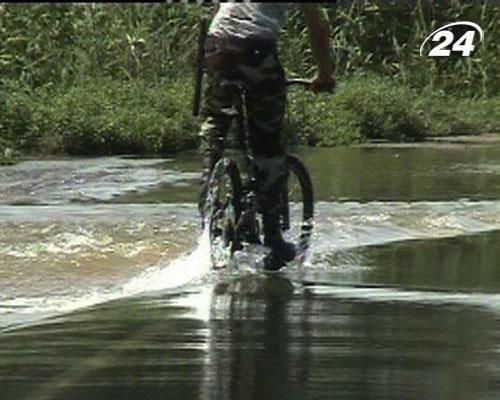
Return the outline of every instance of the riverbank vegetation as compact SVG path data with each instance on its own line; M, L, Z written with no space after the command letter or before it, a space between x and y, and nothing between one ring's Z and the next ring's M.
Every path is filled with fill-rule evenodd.
M7 162L20 154L60 154L85 155L136 153L143 154L169 153L197 146L197 122L191 115L196 46L200 17L211 17L213 6L152 4L0 4L0 160ZM500 6L490 0L470 1L450 0L436 3L422 0L406 2L378 0L337 1L336 6L323 6L331 22L338 83L336 95L314 95L295 89L290 93L287 130L292 141L305 144L329 146L373 139L397 141L422 139L430 135L474 134L500 131L500 34L497 22L500 17ZM421 57L418 52L421 43L430 32L448 21L470 20L479 23L486 35L470 58L456 55L445 58ZM294 9L287 21L280 44L282 60L289 76L312 76L314 70L303 17Z

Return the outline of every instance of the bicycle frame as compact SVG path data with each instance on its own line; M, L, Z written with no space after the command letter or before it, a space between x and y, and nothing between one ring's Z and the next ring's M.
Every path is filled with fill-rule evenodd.
M237 232L241 232L243 227L258 230L258 225L256 225L258 209L256 194L258 189L257 184L257 179L255 175L255 161L251 150L250 139L250 133L246 103L246 92L245 85L238 81L232 81L226 80L221 83L233 91L234 98L233 103L235 110L226 110L227 114L236 117L238 135L237 140L244 156L245 169L247 176L243 184L242 207L243 211L237 224ZM286 81L286 86L297 85L309 87L310 82L303 79L295 79ZM289 229L289 214L288 210L284 210L283 215L284 220L283 225L284 229Z
M257 179L255 175L255 168L254 157L251 150L250 139L250 132L248 120L248 113L246 105L246 90L243 84L235 82L226 81L225 85L231 85L235 99L233 103L236 110L236 119L238 135L237 140L244 157L245 171L247 175L243 184L242 208L243 210L236 227L236 231L240 232L245 228L258 232L258 226L256 223L258 210L256 194L257 188Z

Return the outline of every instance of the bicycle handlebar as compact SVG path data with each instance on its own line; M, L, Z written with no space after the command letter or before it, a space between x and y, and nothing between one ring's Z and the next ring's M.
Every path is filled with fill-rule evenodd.
M297 78L293 79L289 79L285 82L287 87L294 85L299 85L303 86L308 90L312 90L311 85L312 81L307 79L301 78ZM332 91L333 93L335 88L335 84L329 84L325 85L321 85L320 91L324 91L332 93Z
M288 79L286 82L286 86L301 85L307 88L309 88L311 81L306 79L300 78L297 78L293 79Z
M311 80L306 79L302 78L295 78L293 79L287 79L285 82L285 86L289 87L291 86L298 85L302 86L307 90L311 90ZM240 91L245 90L245 84L238 80L223 80L221 86L233 87ZM332 93L333 87L326 90Z

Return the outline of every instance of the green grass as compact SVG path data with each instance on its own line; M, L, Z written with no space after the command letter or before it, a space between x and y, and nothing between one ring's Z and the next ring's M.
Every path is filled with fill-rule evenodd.
M199 20L201 16L211 17L212 6L152 4L36 4L24 5L4 3L0 5L0 163L10 163L21 154L164 154L197 146L198 121L191 117L192 83ZM427 136L500 132L500 79L500 32L498 25L500 6L490 0L473 2L462 0L401 2L394 0L339 0L336 6L323 7L330 20L339 89L334 96L313 94L293 90L290 97L287 133L292 142L312 145L331 146L369 140L418 141ZM420 57L417 50L428 33L447 22L460 19L478 22L485 32L485 38L471 57L451 57L447 59ZM311 76L314 72L304 18L293 9L287 21L280 45L282 62L290 75Z
M289 117L290 122L288 132L294 139L296 143L306 143L311 145L328 146L341 145L370 140L407 141L419 141L428 136L491 133L500 133L500 97L471 99L462 99L447 95L442 92L429 90L419 91L393 79L371 74L358 74L339 83L336 93L332 96L295 93L290 94Z
M191 82L187 80L177 80L162 86L152 86L141 80L130 82L122 82L111 79L100 78L95 80L84 81L77 85L68 88L56 87L52 89L44 88L28 92L20 88L7 96L7 106L4 111L5 121L0 128L0 137L7 138L12 147L28 152L39 154L65 153L71 155L142 154L172 153L180 149L191 148L197 146L197 125L191 114Z
M426 134L429 136L435 136L458 135L464 134L475 135L483 133L500 133L500 96L485 98L487 97L473 98L461 98L450 95L442 91L438 91L424 90L415 101L415 105L418 112L425 124Z
M200 16L211 17L215 7L194 5L89 3L85 4L29 4L1 3L0 8L0 79L12 79L36 87L61 84L68 86L91 77L103 76L121 80L143 79L155 84L167 82L174 76L178 77L193 72ZM356 72L367 71L403 80L407 84L422 89L428 86L461 96L496 96L500 89L500 32L497 24L500 17L500 4L491 0L445 0L438 2L427 0L406 1L388 0L338 0L335 5L323 5L324 14L329 18L337 74L343 79ZM485 32L484 41L479 44L471 57L452 56L448 59L421 57L418 52L421 43L435 28L456 20L475 21ZM293 6L285 23L280 47L283 63L287 69L303 76L312 73L312 59L304 16Z
M150 85L142 79L124 83L107 77L83 82L68 88L58 87L31 90L25 86L17 86L12 82L0 92L0 107L3 117L0 123L0 158L5 162L11 161L18 152L36 155L45 154L94 155L119 154L166 154L197 147L199 122L191 116L193 85L190 79L177 79L166 85ZM288 107L286 133L291 143L321 146L345 145L369 140L418 141L433 135L474 134L500 132L500 97L471 99L456 98L437 91L419 91L393 79L373 74L358 74L339 82L336 93L315 95L301 90L290 90Z

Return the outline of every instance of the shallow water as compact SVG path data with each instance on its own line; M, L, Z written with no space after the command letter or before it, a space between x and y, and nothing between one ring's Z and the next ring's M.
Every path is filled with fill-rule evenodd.
M200 230L193 201L199 174L199 159L190 152L172 159L109 158L28 162L0 169L0 385L2 399L175 398L226 399L298 398L397 399L497 399L500 394L500 174L500 146L408 146L298 150L313 174L317 200L314 240L306 266L293 265L278 274L265 274L251 265L240 265L238 271L214 272L209 269L207 239Z

